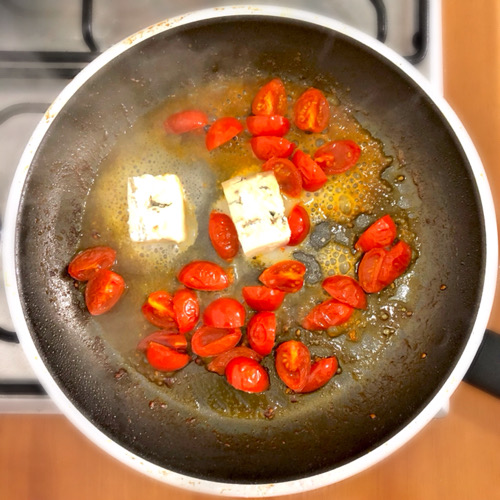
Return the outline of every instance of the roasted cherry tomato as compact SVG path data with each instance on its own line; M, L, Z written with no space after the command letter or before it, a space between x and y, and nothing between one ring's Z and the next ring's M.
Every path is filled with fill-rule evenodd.
M185 333L193 329L196 325L199 319L200 311L198 300L196 293L188 289L181 289L174 293L172 301L174 316L176 322L180 333Z
M166 118L163 124L165 131L172 134L181 134L204 127L208 122L208 117L204 112L194 109L190 109L175 113Z
M270 288L266 286L250 286L242 288L242 294L245 301L250 308L257 311L275 311L280 307L285 297L286 293L280 290Z
M308 155L301 150L297 150L292 158L292 162L296 166L300 173L302 178L302 185L305 190L310 191L315 191L321 188L327 181L326 175L316 162Z
M250 141L252 149L256 157L265 161L275 157L282 158L287 158L292 154L295 148L295 144L292 142L282 137L270 136L260 136L258 137L253 137Z
M314 159L318 165L322 168L326 175L338 174L346 171L358 162L361 150L358 144L351 140L339 140L328 142L320 147L314 154Z
M178 280L187 287L190 288L206 291L213 291L225 289L230 285L231 279L227 272L218 265L209 261L193 261L182 268L178 274Z
M238 357L231 360L228 364L225 370L225 375L227 380L230 385L239 390L250 393L257 393L265 391L269 386L269 377L266 370L256 361L247 357Z
M376 293L383 289L385 285L379 281L379 277L383 262L387 252L384 248L373 248L363 255L358 267L358 274L359 282L364 291L368 293Z
M175 371L181 369L189 363L190 358L188 354L180 352L175 349L166 346L155 342L151 342L146 350L146 357L150 365L155 369L159 371Z
M100 315L110 310L118 301L125 289L125 283L123 278L118 274L108 269L100 269L88 282L85 291L85 301L90 314L95 315Z
M203 321L205 325L221 328L238 328L244 325L245 321L245 309L242 304L233 298L223 297L215 300L207 306L203 314Z
M411 260L412 251L410 246L404 241L400 241L390 249L385 256L382 265L378 278L379 282L386 286L393 282L397 278L406 270Z
M322 286L333 298L352 307L360 309L365 309L367 305L365 293L359 283L354 279L348 276L342 275L335 275L327 278L323 281Z
M322 132L328 126L330 114L329 104L326 98L322 92L315 88L309 88L298 98L294 106L294 122L297 127L302 130L317 133Z
M300 244L304 240L308 234L310 229L310 221L308 213L302 205L296 204L292 209L288 217L288 222L291 232L291 236L288 245L293 246Z
M286 91L283 83L279 78L275 78L261 87L255 96L252 103L252 113L255 115L285 115L287 111L287 100Z
M232 328L228 329L224 328L218 328L210 326L204 326L196 330L191 339L191 347L194 353L202 357L207 357L216 356L236 346L241 338L241 330L238 328Z
M297 198L301 196L302 192L302 177L296 166L289 160L285 158L271 158L264 163L262 167L263 171L273 170L281 191L288 196Z
M330 327L337 326L346 322L351 316L354 308L333 298L325 301L313 308L301 323L302 327L308 330L326 330Z
M236 118L230 117L225 117L217 119L210 127L205 139L207 149L210 151L229 141L242 132L243 126Z
M310 372L306 383L300 392L305 393L313 392L326 384L335 374L338 368L338 359L333 355L332 357L324 358L315 361L311 366Z
M284 260L275 264L263 271L259 277L259 280L268 287L280 290L289 293L294 293L301 289L303 285L306 268L304 264L298 261L290 260Z
M108 269L114 264L116 257L116 251L109 247L101 246L89 248L78 253L71 262L68 267L68 273L75 279L81 281L86 281L90 279L101 269Z
M252 349L248 347L244 346L238 346L228 350L214 358L207 366L208 370L219 374L220 375L224 375L226 367L231 360L237 357L244 357L253 359L259 363L262 358L262 356L257 353Z
M176 331L166 330L159 330L149 335L140 341L137 346L137 350L145 352L151 342L155 342L162 345L172 348L172 349L183 350L185 351L187 348L187 340L185 335L181 334Z
M247 327L247 338L250 345L259 355L266 356L271 352L274 346L276 333L276 317L274 312L264 311L256 314L249 320Z
M144 316L152 324L161 328L167 328L175 324L175 313L173 307L172 296L167 292L163 290L158 290L150 294L141 309Z
M275 365L278 375L287 387L297 392L301 391L307 383L310 371L311 360L309 350L302 342L294 340L289 340L279 345L276 351L275 361Z
M238 235L234 224L231 218L226 214L220 212L212 211L209 218L209 236L212 244L218 255L222 258L229 261L233 259L237 253L239 248L239 244Z
M290 130L290 124L288 119L281 115L257 115L255 116L250 116L246 118L247 127L251 134L255 136L283 136Z
M397 233L396 226L390 215L385 215L377 220L362 233L355 245L355 250L366 252L374 248L382 248L391 245L395 238Z

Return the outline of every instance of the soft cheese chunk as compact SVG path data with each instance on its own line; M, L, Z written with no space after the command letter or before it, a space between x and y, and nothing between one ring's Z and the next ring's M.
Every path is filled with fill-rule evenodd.
M140 242L162 240L169 240L179 243L185 240L186 236L184 202L183 189L178 177L172 174L153 176L149 174L128 178L128 195L129 229L130 236L133 241Z
M284 214L284 206L278 183L272 171L259 173L246 177L234 177L222 183L223 190L227 201L232 219L235 225L242 248L246 256L251 257L274 249L287 244L291 234L287 219Z

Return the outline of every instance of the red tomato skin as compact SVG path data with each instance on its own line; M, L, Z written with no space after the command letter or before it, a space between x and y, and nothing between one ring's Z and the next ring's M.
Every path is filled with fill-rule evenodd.
M100 315L110 310L119 300L125 289L125 281L120 275L108 269L100 269L88 282L85 291L85 300L87 308L91 315Z
M247 339L252 349L259 354L263 356L270 354L274 346L276 333L276 317L274 312L264 311L256 314L249 320L247 327Z
M190 288L205 291L213 291L222 290L228 287L231 283L231 279L228 273L218 265L212 262L200 260L198 261L193 261L183 267L178 274L178 280L187 287Z
M263 392L269 388L269 377L265 369L256 360L245 357L236 357L229 362L225 370L225 375L227 380L230 385L239 390L250 393L258 393Z
M317 133L321 132L328 127L330 112L328 101L324 95L319 89L313 88L309 88L299 96L294 106L294 122L297 127L302 130Z
M205 325L220 328L238 328L243 326L245 322L245 309L243 305L235 299L226 297L213 300L206 308L203 314L203 321Z
M173 349L184 351L187 349L187 340L185 335L178 333L177 330L172 330L161 330L154 332L143 339L137 345L136 349L140 351L145 352L149 346L150 342L155 342L162 345L169 347Z
M290 239L288 243L289 246L295 246L303 242L309 233L310 229L310 221L308 213L302 205L296 204L292 209L288 217L288 223L291 231L291 235Z
M280 290L270 288L266 286L249 286L242 288L242 294L245 301L250 308L257 311L275 311L280 307L287 293Z
M275 360L275 366L279 377L285 385L294 391L300 392L306 384L309 376L311 363L309 349L301 341L289 340L279 345L276 351Z
M247 117L246 122L249 132L254 136L283 136L290 130L290 124L289 119L281 115L255 115Z
M216 357L207 365L207 369L220 375L224 375L226 367L231 360L237 357L245 357L253 359L259 363L263 357L257 353L252 349L248 347L244 346L236 346L224 352Z
M302 177L296 166L289 160L285 158L271 158L262 165L262 170L265 171L273 170L281 191L288 196L296 198L301 196L302 192Z
M73 258L68 267L68 272L71 277L79 281L87 281L93 277L99 270L109 268L115 263L116 257L116 251L109 247L100 246L89 248L80 252Z
M346 171L356 164L361 154L361 149L358 144L351 140L339 140L328 142L319 148L314 154L314 159L318 165L322 168L326 175L332 175L342 173Z
M412 252L411 247L405 242L401 240L388 251L385 256L382 265L378 278L379 282L386 286L393 282L397 278L403 274L409 265L411 260Z
M374 248L382 248L391 245L396 237L397 230L394 222L391 217L387 214L376 221L363 232L355 244L355 249L366 253Z
M304 264L298 261L290 260L284 260L275 264L263 271L259 277L259 280L265 285L270 288L277 289L289 293L294 293L300 290L303 285L306 268Z
M150 294L141 309L144 316L149 322L158 327L163 328L168 328L175 324L175 313L173 307L172 296L167 292L163 290L158 290Z
M297 150L292 158L292 161L299 171L302 177L302 185L305 190L310 191L315 191L320 189L328 180L324 172L312 158L301 150Z
M260 136L251 138L250 142L253 152L258 159L265 161L276 157L281 158L288 158L293 152L295 148L295 144L292 142L282 137L270 136Z
M191 339L191 348L194 353L202 357L209 357L219 355L231 349L237 345L241 338L241 330L238 328L225 329L205 325L195 331Z
M199 319L200 313L200 309L196 293L188 289L181 289L176 291L172 300L172 305L175 317L175 320L178 326L179 332L183 334L188 332L195 327Z
M311 331L322 330L326 330L330 327L337 326L344 323L349 320L353 311L353 307L338 301L332 298L326 300L320 304L314 307L302 321L301 326L306 329Z
M150 342L149 346L146 351L146 357L149 363L155 370L162 371L175 371L181 369L189 363L190 358L188 354L180 352L164 345L154 342Z
M224 117L216 120L210 127L205 137L205 141L208 151L211 151L216 148L229 141L243 131L243 126L235 117Z
M363 255L358 267L358 277L360 285L366 293L375 293L380 291L386 286L378 279L382 268L383 262L387 252L384 248L373 248Z
M323 289L329 293L334 298L338 301L358 309L365 309L367 306L366 296L360 284L351 277L342 275L334 275L336 276L331 276L325 279L322 284Z
M164 129L168 134L181 134L204 127L208 122L207 114L202 111L194 109L190 109L188 110L184 110L173 114L167 117L163 123Z
M287 99L286 90L283 83L278 77L268 82L259 89L252 102L252 113L255 115L285 115L287 111Z
M231 218L226 214L220 212L212 211L209 217L209 235L212 245L220 257L225 260L230 261L235 257L239 249L239 242L236 228Z
M307 393L312 392L324 386L335 374L338 368L338 359L333 355L332 357L324 358L318 360L312 364L309 376L305 385L300 392L303 393Z

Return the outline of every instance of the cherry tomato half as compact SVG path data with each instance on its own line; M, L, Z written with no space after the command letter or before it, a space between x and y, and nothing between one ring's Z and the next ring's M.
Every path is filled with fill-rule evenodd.
M218 328L238 328L244 325L245 321L245 309L242 304L233 298L223 297L212 301L206 308L203 314L203 321L205 325L212 326Z
M355 244L355 250L366 252L374 248L380 248L391 245L395 238L397 233L396 226L390 215L387 214L376 221L363 232Z
M150 294L141 309L144 316L152 324L161 328L168 328L175 324L175 313L173 307L172 296L167 292L163 290L158 290Z
M281 115L256 115L247 117L246 122L248 129L253 136L283 136L290 130L290 124L289 119Z
M209 218L209 236L212 244L218 255L222 258L229 261L233 259L237 253L239 248L239 243L237 231L231 218L226 214L220 212L212 211Z
M302 130L318 133L323 131L328 125L330 114L329 104L326 98L322 92L315 88L309 88L298 98L294 106L294 122L297 127Z
M243 126L236 118L230 117L224 117L216 120L210 127L206 135L205 140L208 151L211 151L216 148L229 141L243 131Z
M275 311L280 307L286 294L287 293L280 290L270 288L266 286L248 286L242 288L242 294L245 301L250 308L257 311Z
M332 357L324 358L315 361L311 366L310 372L306 383L300 392L305 393L313 392L326 384L335 374L338 368L338 359L333 355Z
M218 328L210 326L204 326L196 330L191 339L191 347L194 353L202 357L207 357L216 356L236 346L241 338L241 330L238 328L225 329L227 328Z
M262 166L263 171L273 170L281 191L288 196L297 198L301 196L302 192L302 177L296 166L289 160L285 158L271 158L265 162Z
M252 102L252 113L255 115L285 115L287 111L287 100L286 91L283 83L279 78L275 78L264 85L259 89Z
M181 289L176 291L172 300L172 305L175 319L180 333L185 333L193 329L196 325L199 319L200 311L198 300L196 293L188 289Z
M300 173L302 178L302 185L305 190L310 191L315 191L321 188L327 181L326 175L316 162L308 155L301 150L297 150L292 158L292 162L296 166Z
M150 365L155 369L159 371L175 371L181 369L189 363L190 359L189 355L185 353L177 351L177 350L155 342L150 342L150 343L146 351L146 357Z
M292 142L282 137L270 136L260 136L251 138L250 142L252 149L256 157L265 161L275 157L282 158L286 158L290 156L295 148L295 144Z
M244 357L253 359L259 363L263 357L257 353L252 349L248 347L244 346L238 346L230 349L221 354L216 357L207 365L207 369L220 375L224 375L226 367L231 360L237 357Z
M250 393L258 393L267 390L269 386L269 377L266 370L255 360L245 357L238 357L231 360L228 364L225 370L226 379L230 385L239 390Z
M358 274L359 282L364 291L368 293L376 293L383 289L385 285L379 281L379 277L383 262L387 252L384 248L373 248L363 255L358 267Z
M90 279L101 269L107 269L114 264L116 257L116 251L109 247L99 246L97 247L89 248L78 253L72 260L68 267L68 272L72 278L81 281L86 281Z
M137 350L145 352L149 346L150 343L153 342L172 348L172 349L183 350L185 351L187 348L187 340L185 335L174 332L176 331L164 330L159 330L149 335L140 341L137 346Z
M288 245L293 246L300 244L307 236L309 232L310 228L310 221L308 213L302 205L296 204L292 209L288 217L288 222L291 232L291 236Z
M302 321L301 326L306 329L311 331L320 330L326 330L330 327L337 326L346 322L351 316L353 311L353 307L331 298L314 307Z
M289 340L279 345L276 351L275 362L275 366L279 377L285 384L289 388L297 392L301 391L306 384L309 376L311 360L309 350L302 342L294 340Z
M359 283L351 277L342 275L329 276L323 281L322 286L332 297L341 302L355 308L361 309L365 309L367 305L365 293Z
M218 265L209 261L193 261L182 268L178 274L178 280L187 287L199 290L208 291L215 291L227 288L231 283L231 279L227 272Z
M351 140L339 140L328 142L320 147L314 154L314 159L327 175L338 174L346 171L358 162L361 150L358 144Z
M270 354L274 346L276 331L276 317L274 312L264 311L256 314L249 320L247 327L247 338L250 345L257 353L263 356Z
M275 264L263 271L259 277L259 280L268 287L280 290L289 293L294 293L301 289L303 285L306 268L304 264L298 261L290 260L284 260Z
M165 131L172 134L181 134L204 127L208 122L208 118L205 112L194 109L190 109L188 110L184 110L173 114L166 118L163 124Z
M123 293L125 288L125 283L123 278L118 274L108 269L100 269L88 282L85 291L85 300L88 311L93 315L99 315L108 311L116 304Z
M403 273L407 268L411 260L412 251L410 246L405 241L400 241L390 249L385 255L379 275L378 279L385 287L391 283Z

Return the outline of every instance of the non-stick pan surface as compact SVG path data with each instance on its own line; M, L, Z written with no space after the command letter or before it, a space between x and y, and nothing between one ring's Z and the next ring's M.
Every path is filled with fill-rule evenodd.
M48 373L75 409L105 435L145 462L195 478L226 483L266 484L301 479L338 468L382 445L409 425L443 388L459 362L473 331L482 297L487 263L486 231L483 204L469 156L442 111L398 65L341 32L301 20L243 13L178 25L138 41L130 38L131 46L96 71L84 74L85 80L55 117L45 115L50 124L27 170L15 224L15 262L20 301L29 332L26 343L32 343ZM371 362L346 363L341 374L325 390L294 400L271 418L236 418L177 401L126 366L122 357L104 342L94 321L80 306L79 295L65 269L78 247L85 200L99 170L99 164L130 124L178 89L209 78L215 74L301 76L311 85L327 82L353 104L359 122L385 143L386 153L395 156L402 151L420 202L418 218L412 222L419 240L419 254L413 266L412 316ZM193 375L186 369L186 381Z

